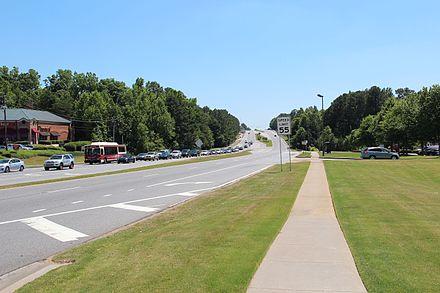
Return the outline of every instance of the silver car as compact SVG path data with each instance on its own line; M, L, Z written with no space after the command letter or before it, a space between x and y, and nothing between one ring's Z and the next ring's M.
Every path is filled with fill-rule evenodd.
M11 159L1 159L0 162L0 172L9 173L7 172L14 171L22 171L25 169L25 165L23 161L19 159L13 158L9 158Z
M399 159L400 157L398 153L392 152L389 150L385 148L381 147L369 147L362 150L360 155L362 159L393 159L391 160Z
M71 169L75 168L74 167L74 159L73 155L69 154L61 154L57 155L54 155L44 162L44 168L47 172L50 168L56 168L60 170L64 168L64 167L68 167Z

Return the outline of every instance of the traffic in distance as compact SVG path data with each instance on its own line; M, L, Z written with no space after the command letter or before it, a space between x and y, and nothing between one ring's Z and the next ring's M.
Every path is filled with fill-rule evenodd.
M128 153L125 145L112 142L95 142L90 145L84 147L84 162L91 165L96 164L108 164L114 162L119 164L124 163L134 163L137 161L153 161L177 159L185 158L200 157L225 154L238 152L248 148L254 143L245 139L244 143L234 146L218 149L204 150L194 149L170 150L166 149L158 151L142 152L136 155ZM71 154L55 154L44 161L43 168L47 171L55 169L61 170L65 168L72 169L75 167L75 157ZM0 173L8 173L12 171L19 171L21 172L25 170L25 161L15 158L0 159ZM11 148L20 149L30 149L31 146L23 146L10 145Z

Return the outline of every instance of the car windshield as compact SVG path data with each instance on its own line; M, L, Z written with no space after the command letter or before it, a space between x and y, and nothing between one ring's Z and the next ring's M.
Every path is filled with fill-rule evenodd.
M154 152L148 152L147 155L154 155L156 153Z
M57 160L63 159L62 158L62 156L60 155L54 155L50 157L50 159Z
M145 156L147 154L145 153L139 153L138 156Z
M0 159L0 164L7 164L9 161L9 159L2 159L1 161Z

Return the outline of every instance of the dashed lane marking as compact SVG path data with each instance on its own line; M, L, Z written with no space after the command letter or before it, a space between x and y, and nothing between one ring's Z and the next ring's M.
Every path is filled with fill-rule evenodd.
M79 201L75 201L71 203L73 204L83 203L85 201L80 200Z
M47 210L45 209L40 209L32 211L34 213L36 213L41 212Z
M47 192L50 193L54 193L66 191L73 190L80 188L80 186L78 186L76 187L68 188L55 190L49 191Z

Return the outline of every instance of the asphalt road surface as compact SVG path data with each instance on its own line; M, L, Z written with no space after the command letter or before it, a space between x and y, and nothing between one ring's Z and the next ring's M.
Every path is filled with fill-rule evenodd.
M279 139L275 138L272 148L266 148L265 145L256 141L252 131L249 135L254 142L252 149L252 155L198 163L113 175L19 188L0 190L0 276L33 262L45 259L56 253L114 230L211 190L224 186L279 162ZM284 161L288 160L287 145L282 141ZM273 137L273 132L267 132L269 137ZM243 140L250 138L246 135Z

